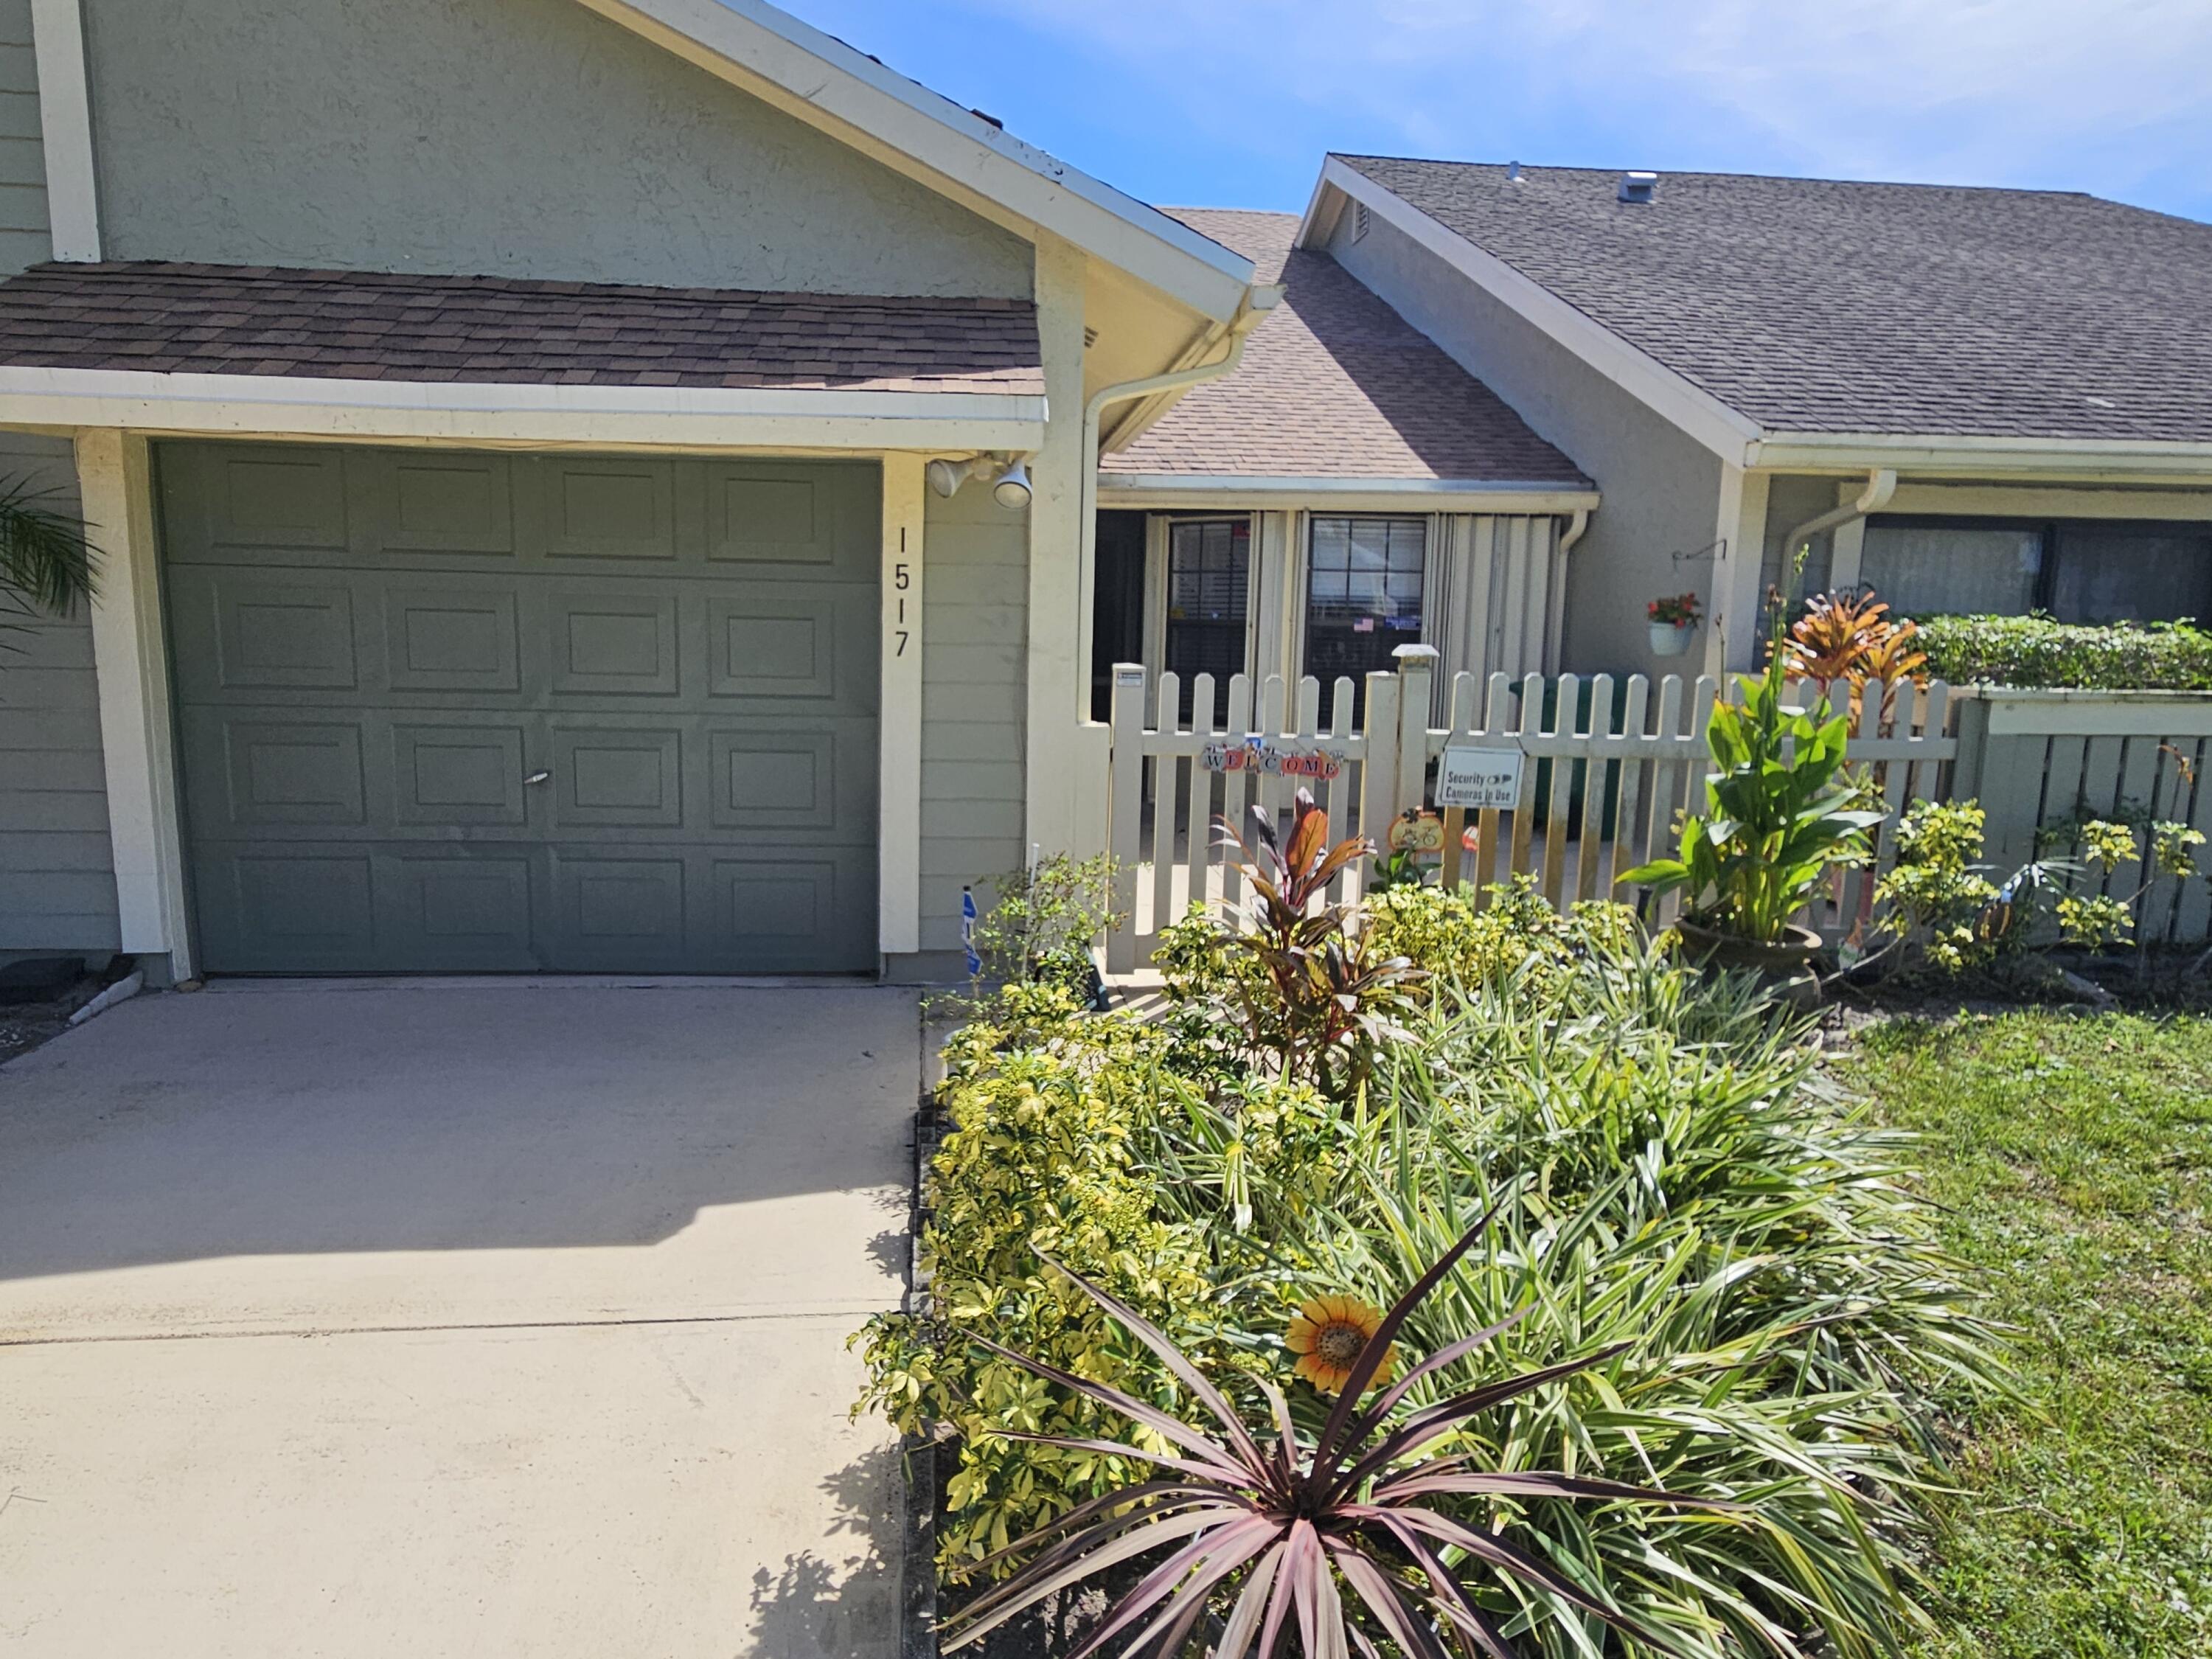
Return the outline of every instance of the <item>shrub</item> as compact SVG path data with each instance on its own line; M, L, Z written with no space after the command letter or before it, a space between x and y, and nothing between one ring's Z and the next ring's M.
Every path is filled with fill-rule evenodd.
M1509 883L1491 885L1479 907L1474 890L1397 886L1370 897L1364 909L1374 950L1384 955L1407 958L1425 973L1434 988L1473 988L1490 983L1532 963L1561 970L1593 951L1625 949L1638 935L1632 908L1610 902L1581 902L1563 915L1545 899L1533 875L1517 872Z
M1978 682L2029 688L2078 688L2112 690L2212 690L2212 633L2186 623L2112 624L2106 626L2064 625L2044 615L2023 617L1954 616L1921 618L1917 644L1926 652L1928 672L1956 684Z
M1052 982L1080 991L1090 984L1093 969L1091 943L1116 921L1111 908L1114 860L1105 854L1081 861L1059 853L1037 860L1034 866L1006 873L993 879L994 902L975 924L973 945L987 977L1007 982Z
M2206 842L2203 833L2177 821L2111 822L2086 813L2045 825L2037 836L2039 856L1996 885L1990 867L1978 861L1984 845L1984 815L1976 801L1954 803L1915 802L1898 825L1898 864L1876 884L1875 902L1884 910L1880 925L1902 965L1923 966L1949 975L1987 965L2004 951L2028 945L2045 904L2063 943L2094 949L2127 943L2135 930L2135 904L2161 878L2188 879L2197 875L2196 850ZM2131 890L2102 891L2116 872L2141 864L2141 876Z
M1097 1280L1214 1360L1219 1349L1203 1340L1203 1312L1214 1296L1194 1230L1155 1212L1151 1179L1133 1157L1132 1133L1174 1086L1158 1066L1163 1038L1138 1022L1118 1017L1081 1018L1075 998L1060 988L1036 987L1010 994L1012 1014L969 1024L950 1042L942 1099L953 1127L934 1158L921 1256L933 1307L928 1316L878 1316L860 1334L870 1376L861 1407L875 1407L910 1435L947 1425L959 1436L959 1468L947 1484L948 1516L939 1533L939 1568L954 1577L1045 1519L1128 1478L1114 1460L1030 1448L999 1437L1000 1430L1095 1436L1109 1425L1092 1402L1057 1394L1035 1376L951 1334L961 1326L1172 1409L1179 1401L1171 1379L1036 1255L1042 1249Z

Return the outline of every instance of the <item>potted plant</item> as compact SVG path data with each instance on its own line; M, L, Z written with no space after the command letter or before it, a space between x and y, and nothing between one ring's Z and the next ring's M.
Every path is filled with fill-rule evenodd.
M1786 703L1787 660L1777 653L1763 675L1738 680L1740 699L1716 705L1706 735L1715 769L1707 777L1705 811L1684 817L1678 855L1639 866L1618 878L1660 892L1681 890L1686 908L1674 933L1691 957L1711 966L1753 969L1784 984L1794 1000L1808 1001L1819 988L1809 966L1821 940L1790 920L1814 898L1832 868L1865 858L1868 831L1886 816L1858 806L1863 793L1845 773L1848 720Z
M1697 594L1692 592L1674 596L1663 596L1648 602L1647 611L1650 624L1650 648L1654 655L1666 659L1686 654L1692 636L1703 616Z

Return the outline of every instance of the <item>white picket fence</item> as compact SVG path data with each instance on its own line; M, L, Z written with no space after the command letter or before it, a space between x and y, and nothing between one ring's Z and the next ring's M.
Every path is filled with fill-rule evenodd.
M1108 938L1108 971L1125 975L1148 959L1159 931L1197 903L1233 911L1243 897L1232 849L1218 845L1212 822L1223 817L1243 830L1252 805L1281 813L1303 785L1329 813L1332 837L1360 834L1381 844L1395 816L1424 802L1431 765L1450 744L1514 747L1528 757L1516 805L1474 814L1474 851L1462 851L1467 813L1444 812L1443 881L1473 884L1477 894L1514 872L1532 874L1554 904L1614 896L1617 874L1671 847L1677 811L1703 801L1706 728L1719 687L1712 678L1647 679L1593 676L1584 718L1582 679L1455 676L1444 726L1432 726L1431 647L1402 650L1401 672L1366 677L1364 720L1353 727L1354 683L1340 678L1330 689L1325 724L1320 682L1270 677L1257 688L1242 673L1230 680L1227 721L1215 731L1216 685L1210 675L1195 678L1190 726L1178 720L1180 685L1173 674L1160 675L1148 724L1142 668L1117 666L1112 706L1109 849L1117 863L1116 911L1126 920ZM1849 753L1872 766L1893 821L1911 799L1937 796L1958 745L1948 732L1949 690L1941 681L1921 690L1905 682L1864 700ZM1895 860L1891 836L1878 834L1875 869L1843 872L1826 902L1805 918L1833 941L1864 921L1873 881ZM1673 920L1678 899L1644 897L1646 919L1656 927ZM1332 898L1357 895L1364 868L1339 879ZM1849 713L1848 689L1836 688L1837 712ZM1256 757L1263 769L1224 769ZM1327 775L1297 775L1301 760Z

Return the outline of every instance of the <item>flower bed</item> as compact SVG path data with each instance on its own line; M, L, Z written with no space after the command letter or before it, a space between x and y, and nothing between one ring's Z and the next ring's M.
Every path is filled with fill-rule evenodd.
M1400 1376L1462 1344L1464 1355L1416 1378L1398 1412L1416 1414L1503 1376L1553 1377L1468 1415L1429 1452L1492 1474L1483 1492L1439 1491L1437 1524L1504 1540L1550 1579L1458 1559L1470 1610L1523 1652L1565 1656L1602 1650L1615 1617L1694 1658L1808 1649L1870 1656L1913 1621L1911 1493L1936 1477L1937 1425L1919 1402L1936 1377L1999 1387L1989 1339L1915 1203L1893 1183L1900 1146L1820 1089L1797 1029L1743 982L1692 975L1652 951L1619 906L1585 906L1568 918L1514 890L1480 912L1462 896L1401 889L1340 925L1352 941L1354 1006L1333 1042L1365 1049L1355 1062L1321 1064L1269 994L1279 962L1197 917L1168 941L1168 1016L1089 1015L1052 983L1012 986L952 1042L925 1249L933 1308L870 1322L868 1401L909 1431L949 1437L957 1449L938 1537L949 1600L981 1595L1032 1553L1015 1547L1029 1530L1150 1478L1171 1442L1097 1397L1104 1389L1194 1425L1212 1421L1183 1376L1132 1324L1146 1321L1261 1434L1278 1390L1300 1447L1322 1435L1351 1344L1492 1212L1493 1218L1391 1337ZM1349 1566L1346 1619L1383 1652L1428 1641L1380 1620ZM1675 1504L1555 1490L1557 1474L1668 1493ZM1448 1618L1428 1633L1455 1652L1467 1635ZM1409 1595L1422 1580L1410 1554L1393 1566ZM1119 1317L1070 1273L1127 1306Z

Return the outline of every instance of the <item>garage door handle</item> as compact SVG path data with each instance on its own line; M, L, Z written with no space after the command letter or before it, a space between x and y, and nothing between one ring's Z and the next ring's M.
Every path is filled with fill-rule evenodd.
M550 770L539 770L527 775L524 781L526 786L536 786L542 785L549 781L551 775Z

